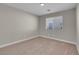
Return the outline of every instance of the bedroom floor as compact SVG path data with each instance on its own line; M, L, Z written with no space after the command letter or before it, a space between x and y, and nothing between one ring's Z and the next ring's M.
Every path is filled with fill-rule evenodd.
M51 39L40 37L36 38L33 38L35 39L25 41L21 43L15 44L7 47L1 48L0 49L0 55L77 55L78 54L77 51L76 46L72 44L67 43L59 41L58 41Z

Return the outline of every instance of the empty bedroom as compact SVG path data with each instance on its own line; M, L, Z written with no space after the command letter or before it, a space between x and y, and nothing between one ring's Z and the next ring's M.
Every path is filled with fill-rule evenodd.
M79 53L79 4L77 3L0 3L0 55L78 55Z

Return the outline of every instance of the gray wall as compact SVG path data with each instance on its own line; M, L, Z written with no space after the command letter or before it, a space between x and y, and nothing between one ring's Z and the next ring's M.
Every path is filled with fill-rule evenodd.
M77 37L77 48L79 53L79 4L77 4L76 14L77 16L76 27L77 25L77 33L76 31Z
M0 45L3 44L7 44L5 43L16 41L21 39L30 37L35 36L38 34L38 17L25 12L17 9L13 8L0 4Z
M76 43L76 10L75 9L71 9L71 10L64 11L50 14L46 15L40 17L40 35L50 36L51 37L58 38L59 39L68 41ZM46 21L46 17L54 17L55 16L63 16L64 20L63 29L63 31L59 32L47 31L45 28Z

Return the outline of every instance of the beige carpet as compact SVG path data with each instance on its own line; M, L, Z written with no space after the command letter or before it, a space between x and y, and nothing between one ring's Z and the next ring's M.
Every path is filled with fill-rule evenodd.
M36 38L35 38L31 40L30 40L20 43L13 45L3 48L0 48L0 54L3 55L3 54L6 55L77 55L78 54L77 51L76 46L72 44L67 43L58 41L51 39L44 38L40 37Z

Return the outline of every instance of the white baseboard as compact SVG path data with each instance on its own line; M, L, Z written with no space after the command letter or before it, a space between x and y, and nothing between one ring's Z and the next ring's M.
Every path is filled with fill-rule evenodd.
M42 37L52 39L64 42L76 45L76 43L74 42L72 42L64 40L58 39L53 37L42 35L38 35L31 37L20 40L8 43L1 45L0 44L0 48L6 47L14 44L20 43L24 41L34 39L32 38Z
M6 47L14 44L20 43L24 41L34 39L32 38L40 37L37 35L32 37L31 37L19 40L12 42L1 45L0 44L0 48Z
M76 45L76 43L74 42L68 41L61 39L56 38L48 36L42 35L38 35L41 37L47 38L60 41L72 44Z

